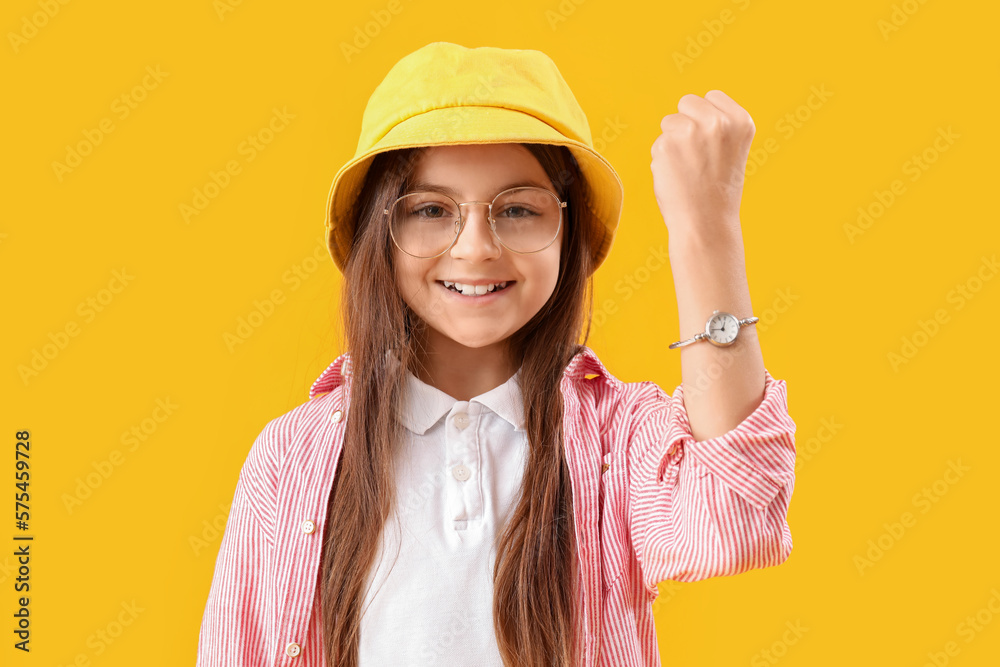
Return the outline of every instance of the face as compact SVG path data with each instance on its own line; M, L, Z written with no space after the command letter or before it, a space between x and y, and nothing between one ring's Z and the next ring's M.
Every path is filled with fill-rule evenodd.
M532 254L517 254L502 246L490 230L487 205L462 206L466 222L460 236L451 248L440 256L428 259L414 258L393 246L397 285L405 302L428 326L427 348L432 349L453 343L472 348L498 345L522 327L541 309L555 289L559 268L561 244L566 225L565 208L558 238L545 249ZM541 165L527 149L517 144L480 144L432 147L425 150L416 162L410 192L430 185L451 188L456 202L490 201L502 191L517 185L535 185L557 192ZM506 287L494 293L481 296L467 296L447 288L444 281L478 285L506 282Z

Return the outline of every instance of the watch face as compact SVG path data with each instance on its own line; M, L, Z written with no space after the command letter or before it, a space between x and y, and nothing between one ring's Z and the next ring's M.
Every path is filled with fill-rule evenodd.
M707 331L710 341L718 345L730 345L735 341L739 328L737 318L731 314L720 311L712 316L707 325Z

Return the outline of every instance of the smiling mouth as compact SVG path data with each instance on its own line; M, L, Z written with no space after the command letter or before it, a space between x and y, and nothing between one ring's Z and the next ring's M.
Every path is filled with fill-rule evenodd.
M481 296L498 293L508 288L513 285L516 281L505 281L493 284L492 290L488 285L475 286L471 285L463 285L449 281L436 281L441 285L448 290L464 296Z

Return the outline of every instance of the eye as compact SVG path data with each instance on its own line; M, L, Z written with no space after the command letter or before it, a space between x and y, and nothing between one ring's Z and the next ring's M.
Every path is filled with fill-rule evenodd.
M537 212L530 208L519 204L514 204L509 206L508 206L502 211L501 215L512 218L521 218L533 216L538 216Z
M445 216L446 212L446 208L438 204L425 204L413 210L411 214L423 217L434 218L440 218Z

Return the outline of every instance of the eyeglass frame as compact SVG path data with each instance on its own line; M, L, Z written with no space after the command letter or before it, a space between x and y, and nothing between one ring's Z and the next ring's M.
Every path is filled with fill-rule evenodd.
M402 252L412 257L420 259L431 259L439 257L449 251L455 244L464 230L467 220L461 207L466 205L479 204L488 206L487 222L493 236L500 245L512 252L519 254L533 254L546 249L558 238L562 225L563 217L563 209L567 208L568 202L562 201L558 194L546 188L531 185L509 188L500 192L490 202L480 201L458 202L452 197L444 193L424 190L405 193L396 199L389 207L384 209L384 215L389 216L399 201L409 196L417 194L431 194L443 196L455 203L459 210L458 230L451 242L445 249L435 255L427 256L413 255L401 247L393 234L391 220L389 222L390 236L395 246ZM492 204L502 195L510 191L532 189L545 191L558 202L559 222L555 233L550 241L540 249L532 251L518 251L511 248L502 241L496 231L496 221L492 213Z

